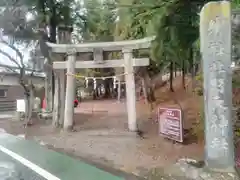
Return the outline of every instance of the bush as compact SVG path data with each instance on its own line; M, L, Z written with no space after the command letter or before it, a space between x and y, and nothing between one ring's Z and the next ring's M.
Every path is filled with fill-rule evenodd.
M204 110L202 109L203 110L199 113L199 117L196 123L193 128L192 133L192 135L196 137L198 141L203 141L204 139L204 131L205 125L204 127L205 122L204 121L205 119L204 114Z
M195 93L199 96L203 96L203 84L202 86L203 82L203 75L202 74L198 74L195 78L195 79L197 82L197 86L194 90Z
M199 74L194 78L198 81L203 82L203 75L201 74Z
M194 92L196 92L198 96L203 96L203 88L199 87L198 87L194 89Z

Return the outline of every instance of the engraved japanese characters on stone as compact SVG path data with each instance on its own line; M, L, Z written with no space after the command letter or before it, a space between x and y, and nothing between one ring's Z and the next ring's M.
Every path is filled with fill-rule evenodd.
M208 49L209 47L212 51L211 52L212 55L219 56L224 56L222 55L226 54L225 49L222 47L223 45L221 41L217 42L216 41L214 42L210 42L208 46Z
M225 129L229 124L226 115L227 108L224 104L223 95L225 93L224 84L226 74L226 70L222 60L222 56L224 56L227 52L225 51L224 44L221 38L223 35L221 31L221 25L222 27L225 19L217 16L215 20L210 21L208 29L208 40L209 56L211 56L211 60L209 63L209 84L208 82L209 89L207 90L209 94L209 98L213 103L211 107L209 107L209 113L211 114L210 119L211 117L210 123L209 121L210 130L217 134L219 138L214 138L210 140L210 147L217 152L223 152L228 149L228 144L224 136L226 135Z
M200 14L200 24L201 50L203 62L204 84L204 96L205 100L204 104L206 129L205 130L206 143L205 150L206 154L205 158L206 164L210 169L220 169L225 170L234 167L234 162L233 147L234 149L232 134L233 133L232 128L231 114L232 108L232 94L231 96L232 89L231 85L232 81L231 56L231 11L230 2L224 1L218 2L210 2L205 5Z
M213 141L212 141L210 146L214 149L222 149L226 151L228 150L228 144L225 138L214 138Z
M217 125L218 119L217 115L214 114L212 117L210 124L210 127L211 131L217 132L218 128L218 123Z
M218 16L216 16L215 19L210 21L208 28L208 35L219 35L221 31L221 25L223 22L223 18Z

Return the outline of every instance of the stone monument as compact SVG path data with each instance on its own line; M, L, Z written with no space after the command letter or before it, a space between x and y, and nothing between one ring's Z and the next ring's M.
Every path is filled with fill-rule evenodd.
M207 167L212 170L228 172L233 172L235 164L234 157L233 132L232 123L232 80L231 57L231 49L232 45L231 38L231 9L230 2L226 1L220 1L218 2L208 2L203 8L200 14L200 27L201 49L203 63L204 83L204 99L205 121L205 162Z

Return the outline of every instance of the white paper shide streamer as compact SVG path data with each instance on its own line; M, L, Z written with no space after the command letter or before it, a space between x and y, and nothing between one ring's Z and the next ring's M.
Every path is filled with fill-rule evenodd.
M95 77L93 80L94 85L94 89L95 91L97 87L97 83Z
M89 78L85 77L85 85L87 89L88 87L88 79Z
M115 75L113 78L113 87L115 90L116 86L116 80L117 82L116 77Z

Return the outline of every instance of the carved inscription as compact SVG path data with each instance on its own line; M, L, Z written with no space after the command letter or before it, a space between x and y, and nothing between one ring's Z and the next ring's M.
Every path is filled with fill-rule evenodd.
M213 152L211 156L220 155L224 156L228 149L227 133L226 130L229 125L228 108L224 103L225 94L226 92L224 84L227 79L228 73L227 75L228 70L224 63L224 56L228 53L225 47L224 36L222 28L226 25L226 20L222 17L216 17L215 19L210 21L208 28L207 39L208 37L208 51L209 61L208 65L209 70L208 75L209 75L208 86L208 99L206 103L211 102L208 107L208 115L209 120L207 121L207 125L210 131L215 134L210 140L209 138L210 146Z
M231 53L232 49L231 36L231 3L228 1L217 1L215 2L208 2L201 11L200 16L200 31L202 63L203 70L204 98L205 131L205 158L206 166L211 169L217 170L217 169L225 171L225 170L234 169L234 151L232 119L232 82Z

